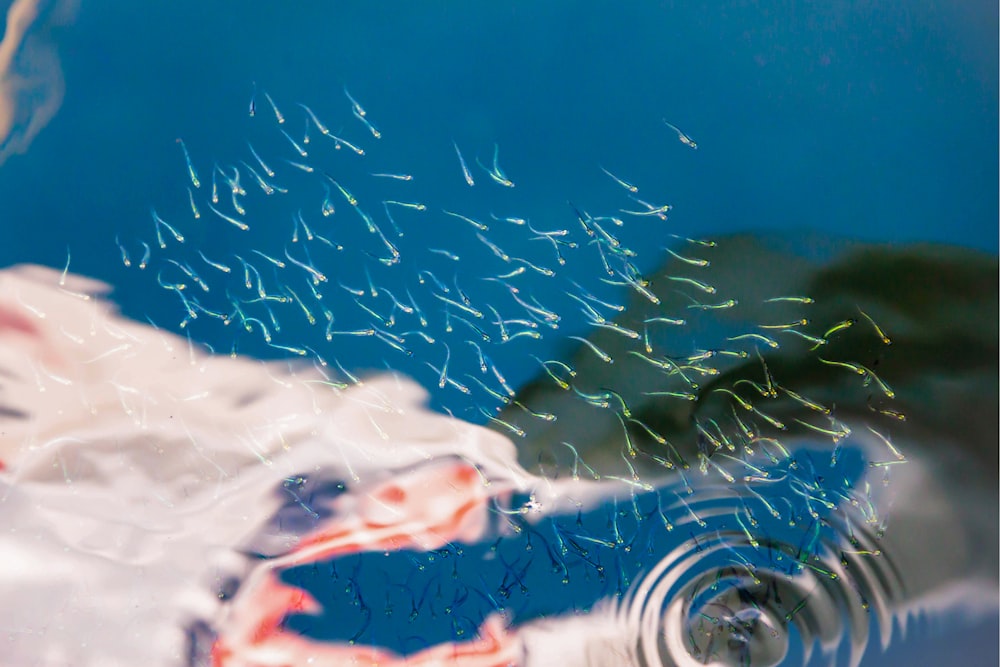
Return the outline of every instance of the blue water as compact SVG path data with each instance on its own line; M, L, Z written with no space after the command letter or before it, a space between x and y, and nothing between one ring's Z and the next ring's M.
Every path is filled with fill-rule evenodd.
M497 143L504 168L517 182L517 211L568 225L567 197L601 205L595 191L608 188L600 164L673 204L672 232L702 237L749 230L820 231L833 235L887 243L934 242L998 252L997 6L987 2L823 3L815 6L744 3L640 3L624 8L607 3L431 3L302 2L294 4L180 1L151 7L109 2L82 2L73 21L53 29L65 80L65 97L57 114L23 154L10 157L0 168L0 267L24 261L62 267L72 252L71 270L113 283L116 300L128 315L177 329L177 300L123 270L114 237L151 239L150 206L184 212L186 171L175 138L183 137L206 181L212 160L243 155L251 124L271 112L257 94L258 119L246 115L254 85L284 102L290 133L302 132L298 100L318 109L343 109L345 84L386 134L407 137L391 154L402 170L421 170L421 193L450 193L457 209L474 194L463 191L451 141L486 160ZM954 648L954 641L924 644L916 640L903 643L884 664ZM996 651L989 632L961 638L965 655ZM679 143L661 119L673 123L699 142L696 152ZM551 336L539 342L538 355L557 352L565 341ZM536 370L526 364L513 370L512 381L526 381ZM381 363L376 356L350 360L356 368ZM441 242L431 229L425 243Z

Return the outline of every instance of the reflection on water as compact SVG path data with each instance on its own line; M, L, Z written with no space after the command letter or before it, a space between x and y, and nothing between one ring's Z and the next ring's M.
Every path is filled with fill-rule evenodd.
M414 189L422 174L398 169L394 147L356 100L336 110L366 142L333 134L321 112L262 96L247 154L210 163L202 148L178 143L179 200L155 204L146 238L118 239L124 271L176 306L175 320L147 325L119 319L96 295L101 286L69 274L24 268L3 273L0 309L2 400L3 570L5 655L11 664L195 664L566 665L853 664L892 641L911 615L996 609L996 260L942 248L872 248L834 241L818 247L753 237L706 240L671 236L666 205L609 172L608 194L567 206L560 220L525 218L497 146L473 173L458 150L451 184ZM551 360L534 355L537 340L571 340L577 351ZM507 376L527 361L539 376L518 393ZM385 359L389 374L358 373L359 359ZM247 352L287 355L302 363L258 363ZM653 251L667 244L670 260L652 272ZM428 410L420 381L448 416ZM207 340L219 354L206 354L194 340Z
M76 3L71 0L54 0L50 2L35 0L16 0L9 3L3 37L0 43L0 165L12 154L24 153L37 133L50 121L61 105L64 92L63 73L51 32L60 26L71 22L76 12Z
M367 551L324 556L322 567L298 560L282 571L281 581L310 591L325 603L319 613L292 615L287 627L339 643L371 643L398 654L418 654L428 646L473 636L484 619L499 613L510 626L529 629L540 620L551 627L568 613L591 614L616 628L617 650L642 664L675 664L712 657L730 664L782 664L795 634L799 652L810 652L815 638L827 653L849 641L856 660L866 645L871 615L886 633L892 606L902 594L890 557L881 557L875 531L864 519L862 510L836 513L842 489L815 487L816 503L791 512L786 501L801 493L793 460L764 470L772 484L758 496L740 497L727 487L707 485L691 495L680 483L637 493L625 489L586 501L574 497L574 484L560 484L565 497L544 501L524 493L493 505L492 528L476 543L454 543L432 550ZM854 449L831 468L826 478L857 481L865 467ZM544 648L528 643L526 664L545 664ZM570 633L583 646L588 640ZM802 451L802 461L816 453Z

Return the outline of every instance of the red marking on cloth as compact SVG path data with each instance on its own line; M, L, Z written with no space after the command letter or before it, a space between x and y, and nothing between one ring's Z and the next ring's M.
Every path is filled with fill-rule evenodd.
M11 331L23 334L29 337L35 338L41 341L43 337L41 329L26 315L22 312L16 309L0 305L0 334L4 334Z
M251 642L257 644L280 634L284 631L283 625L286 618L292 613L314 613L319 611L320 606L307 592L299 588L284 584L275 577L269 577L263 584L262 597L267 600L267 611L259 621L251 634Z
M406 491L396 485L392 485L382 489L378 492L382 500L387 503L399 504L404 502L406 499Z
M478 637L465 642L439 644L405 657L378 647L315 641L285 629L282 623L296 608L282 608L282 598L294 607L303 599L314 605L315 600L302 590L299 598L287 596L296 589L280 583L272 573L253 601L273 624L256 628L252 637L245 640L221 635L211 649L212 667L286 667L312 664L329 665L351 665L376 667L516 667L521 664L521 645L516 635L507 631L501 616L495 614L486 619L479 629ZM267 592L280 591L278 599L268 597Z
M440 548L457 539L475 540L485 530L488 514L487 503L491 497L481 480L477 469L464 462L428 466L403 474L392 482L378 487L364 495L356 512L336 522L332 526L305 537L290 555L299 564L311 562L365 550L393 550L412 548L428 550Z
M64 367L66 362L56 347L46 335L45 330L37 324L35 320L21 309L0 303L0 339L11 336L27 339L30 343L25 353L53 367ZM13 344L18 344L16 338Z

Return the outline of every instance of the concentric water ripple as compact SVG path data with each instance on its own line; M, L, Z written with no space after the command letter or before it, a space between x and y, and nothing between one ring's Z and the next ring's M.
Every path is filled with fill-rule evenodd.
M853 460L824 477L806 482L802 469L788 467L763 489L737 496L729 489L701 489L688 497L683 489L660 493L661 498L674 494L677 502L664 510L664 517L678 517L672 531L691 536L652 567L625 599L619 609L635 664L651 667L707 664L762 667L782 665L859 663L873 631L888 640L893 602L901 597L901 583L890 559L880 551L872 517L860 508L866 503L852 487L865 481L852 479L851 470L859 471L861 462ZM801 497L790 503L804 484L809 485L811 502ZM829 482L835 478L844 482L840 489Z

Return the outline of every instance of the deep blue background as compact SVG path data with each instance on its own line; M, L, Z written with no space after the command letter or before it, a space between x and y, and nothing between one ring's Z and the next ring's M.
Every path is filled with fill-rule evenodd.
M613 2L387 3L318 1L290 3L178 0L164 3L82 2L75 23L55 29L67 90L61 110L28 151L0 165L0 266L28 261L62 268L71 247L72 270L110 281L126 314L176 322L177 302L145 280L127 281L113 240L115 235L150 238L149 205L184 204L184 168L174 140L183 135L206 178L212 157L233 156L243 150L252 81L281 98L343 110L345 83L385 131L408 134L410 145L396 154L401 164L419 164L426 174L458 179L450 140L485 151L499 143L504 168L518 183L520 202L537 217L567 223L564 200L608 185L594 165L603 164L675 205L673 232L702 236L758 229L819 229L836 235L896 243L922 240L957 244L998 252L997 3L900 0L873 3ZM699 150L689 152L660 122L664 117L698 140ZM934 647L901 648L923 651L922 665ZM259 115L270 113L258 97Z
M75 270L109 277L110 235L146 219L149 204L168 195L157 187L177 171L175 137L222 156L240 140L251 80L260 82L276 96L315 101L339 95L345 83L383 125L403 125L445 154L451 136L504 147L507 171L550 191L566 191L605 178L590 166L604 160L640 183L662 178L665 195L689 223L708 235L733 230L818 228L852 237L892 241L935 240L997 251L997 127L996 8L994 3L905 2L793 4L765 3L578 3L363 3L302 2L280 8L269 3L183 1L166 3L83 2L75 24L56 30L68 87L62 110L29 151L3 164L0 191L6 232L0 262L35 261L62 266L67 242L79 249ZM650 149L650 131L665 116L700 142L697 155L663 173Z
M998 251L996 5L988 2L770 3L431 3L303 2L288 4L182 1L163 3L83 2L75 23L54 30L65 70L66 96L61 111L23 156L15 156L0 168L1 264L35 262L62 267L68 245L74 250L72 270L111 281L127 314L175 322L176 299L150 300L147 281L124 281L113 236L150 238L149 206L185 205L184 170L174 139L184 136L205 180L212 159L233 161L245 151L246 111L253 80L284 103L292 133L292 100L346 112L345 83L382 126L412 142L397 161L455 181L451 139L486 158L494 141L502 147L503 166L519 183L520 210L568 225L565 200L609 185L596 166L602 164L675 206L671 231L701 236L757 229L818 229L835 235L899 243L923 239ZM664 117L698 140L699 151L687 151L660 122Z

